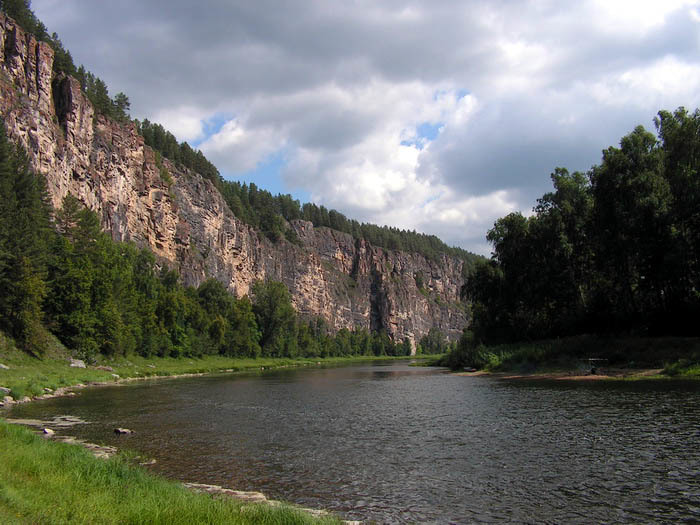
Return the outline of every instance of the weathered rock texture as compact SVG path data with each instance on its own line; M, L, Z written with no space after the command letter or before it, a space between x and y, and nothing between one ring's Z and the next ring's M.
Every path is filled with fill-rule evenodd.
M234 217L216 188L207 180L166 160L158 164L153 150L147 146L132 124L116 123L96 114L74 77L52 77L53 52L50 46L25 33L13 20L0 14L0 110L10 137L25 147L35 170L45 175L53 206L58 207L69 192L99 214L104 228L115 239L149 247L162 262L178 268L186 284L197 285L210 276L218 279L239 297L247 293L255 279L282 280L289 288L297 311L304 315L324 317L334 329L361 327L386 330L396 342L407 337L413 344L434 325L455 339L466 322L466 309L458 297L463 282L461 261L444 255L438 263L417 254L387 251L339 232L297 220L293 225L303 246L281 241L274 244L254 229ZM169 186L161 177L161 170L168 170L174 183Z

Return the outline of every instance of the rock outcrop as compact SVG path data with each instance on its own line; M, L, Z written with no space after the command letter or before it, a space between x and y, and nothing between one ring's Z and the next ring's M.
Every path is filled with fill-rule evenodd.
M452 338L456 338L467 321L467 309L458 297L463 281L461 260L443 255L437 262L415 254L385 250L329 228L316 228L305 220L292 223L302 245L281 241L275 244L235 217L211 182L156 155L130 123L117 123L96 114L74 77L52 76L53 52L49 45L24 32L13 20L0 14L0 110L10 137L25 147L35 170L46 176L50 199L57 208L69 192L99 214L104 228L115 239L149 247L162 263L177 268L186 284L197 285L210 276L217 278L239 297L247 293L255 279L281 280L289 287L297 311L303 315L324 317L334 330L363 326L369 329L384 329L396 341L408 338L413 344L435 325ZM160 176L163 171L170 173L167 182Z

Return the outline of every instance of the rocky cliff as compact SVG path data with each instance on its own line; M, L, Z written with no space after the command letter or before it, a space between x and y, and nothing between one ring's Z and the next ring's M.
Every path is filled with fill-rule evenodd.
M454 339L467 321L467 310L458 297L463 282L461 261L445 255L436 263L421 255L383 250L349 235L298 220L293 224L302 246L283 241L273 243L233 215L216 188L208 180L156 156L131 124L116 123L96 114L74 78L52 75L53 52L49 45L38 41L0 13L0 111L10 137L25 147L35 170L45 176L53 205L59 208L65 195L71 193L100 215L104 229L115 239L149 247L163 263L178 268L186 284L197 285L210 276L219 279L237 296L245 295L256 278L283 281L290 290L296 310L303 315L324 317L334 329L361 327L385 329L396 342L406 337L414 344L434 325Z

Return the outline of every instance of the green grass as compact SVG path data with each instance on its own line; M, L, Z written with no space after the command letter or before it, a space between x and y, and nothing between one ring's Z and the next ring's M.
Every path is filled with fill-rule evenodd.
M420 367L439 366L442 361L447 355L447 353L441 353L439 354L418 354L411 357L414 361L410 363L410 366Z
M33 397L43 394L46 387L52 390L62 387L99 382L115 382L120 379L207 373L258 371L262 369L310 366L331 366L354 362L399 359L395 357L351 356L353 357L307 358L286 359L282 358L232 358L215 355L198 358L146 358L138 356L129 356L110 360L103 358L95 365L105 365L111 367L113 371L98 370L94 365L84 369L69 367L68 351L54 353L50 357L38 358L29 355L15 348L11 340L0 333L0 363L9 366L9 370L0 369L0 386L11 389L11 396L17 400L25 396ZM116 379L113 374L120 376Z
M107 460L97 459L82 447L45 440L23 427L12 425L0 420L0 523L85 524L91 523L110 524L282 524L341 523L333 516L317 518L290 506L273 507L266 504L248 504L221 497L217 498L191 492L178 483L160 478L131 463L127 456L119 455Z
M663 374L670 377L687 378L700 378L700 356L696 355L694 359L687 359L683 358L666 365L663 370Z

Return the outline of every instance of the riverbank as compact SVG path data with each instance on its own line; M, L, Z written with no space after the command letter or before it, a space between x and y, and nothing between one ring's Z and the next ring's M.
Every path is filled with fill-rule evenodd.
M511 371L509 372L504 371L494 372L483 370L470 372L466 371L462 372L457 372L455 375L471 377L489 377L512 380L520 379L537 380L570 381L594 381L617 380L647 380L672 379L671 377L662 373L663 369L658 368L654 369L602 369L594 374L577 370L565 370L542 372L519 373ZM699 379L700 376L693 376Z
M105 454L106 447L94 445L70 438L50 443L25 428L25 433L8 430L8 423L0 419L0 450L20 452L15 441L19 440L26 449L17 458L25 454L29 459L15 464L4 463L0 470L0 511L0 523L93 523L95 511L101 523L313 523L347 523L322 511L298 508L268 499L260 493L244 494L237 490L194 483L182 484L160 478L147 472L135 473L127 469L141 469L129 454L115 450ZM376 356L282 359L268 358L246 359L209 356L202 358L146 358L134 356L87 365L83 362L64 356L38 359L12 348L0 353L0 407L8 408L15 404L62 396L75 396L81 388L126 384L134 381L179 378L214 374L259 373L267 370L297 367L322 367L364 362L402 360L407 357ZM48 444L85 449L89 453L120 466L104 468L85 459L60 464L60 479L53 480L51 470L54 456L81 457L79 452L49 452ZM81 494L85 495L93 511L82 514L68 506L56 509L47 514L41 503L54 500L71 501ZM151 508L146 505L137 508L117 509L113 500L135 497L159 503ZM120 479L107 480L116 475L142 486L119 496L113 496L113 483L118 483ZM174 499L173 508L194 505L182 521L172 520L168 499ZM83 480L85 468L99 477L95 484ZM182 493L199 492L199 503L191 503ZM27 480L17 487L13 480ZM11 477L5 470L14 472ZM80 480L77 484L71 475Z
M341 524L341 520L333 516L314 516L293 506L242 502L226 497L214 497L189 490L181 484L149 473L137 465L133 457L121 452L108 459L97 459L86 449L79 446L45 440L26 428L0 420L0 522L7 524L101 523L198 524Z
M75 390L88 386L113 385L137 380L181 377L221 373L252 373L273 369L316 366L334 366L366 361L387 361L407 358L387 356L364 356L317 358L233 358L215 355L198 358L148 358L132 356L108 360L103 358L99 363L89 364L61 355L38 359L7 345L0 350L0 403L9 404L69 394Z
M578 336L545 341L485 346L481 345L459 348L438 362L430 363L449 367L460 372L474 368L493 376L514 378L519 377L580 380L623 379L629 380L673 378L684 379L700 379L700 338L660 337L616 337Z

